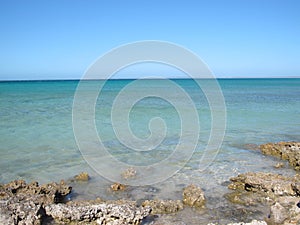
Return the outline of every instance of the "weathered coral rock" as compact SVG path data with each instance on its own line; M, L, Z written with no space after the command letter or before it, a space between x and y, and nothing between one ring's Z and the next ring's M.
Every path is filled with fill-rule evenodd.
M235 223L230 223L226 225L266 225L268 224L264 221L260 221L254 220L248 223L241 222ZM208 224L206 225L216 225L218 224L210 223Z
M192 184L183 189L183 203L190 206L195 207L204 207L205 203L205 198L204 193L201 188L196 186Z
M32 201L25 201L21 202L15 202L8 205L7 208L10 213L13 224L31 224L38 225L42 223L42 218L44 215L44 210L42 206Z
M281 195L290 196L297 196L300 191L300 186L299 181L300 183L299 175L292 177L285 177L281 175L268 173L264 173L260 172L258 173L248 172L250 173L241 174L236 177L230 179L232 183L227 187L234 190L243 190L255 192L259 191L266 192L271 195L272 194L278 196L283 196Z
M75 205L57 204L52 204L45 207L46 214L54 218L56 222L61 223L69 223L75 221L79 223L89 224L90 222L94 221L98 224L111 224L116 225L135 224L139 224L143 218L149 215L151 208L149 207L136 207L129 204L117 205L119 204L104 204L90 205L88 204L79 206Z
M123 200L105 202L100 199L96 199L91 201L74 202L70 201L65 203L64 198L71 192L71 188L62 181L59 183L50 183L41 186L36 182L29 184L22 180L14 181L0 186L0 224L34 225L46 224L46 221L55 220L57 224L63 224L67 223L76 224L87 224L91 225L102 224L120 225L131 224L139 224L143 218L150 214L151 208L149 207L137 207L136 202Z
M269 143L260 145L260 149L263 154L275 156L285 160L288 160L291 166L293 166L296 170L300 170L300 142L280 142L278 143Z
M65 197L71 192L71 187L67 186L62 180L61 183L51 183L39 186L37 182L34 182L30 184L26 184L26 182L22 180L17 180L0 186L0 210L1 214L0 218L1 224L41 224L43 217L45 214L43 206L49 204L63 202Z
M295 224L300 224L300 209L298 205L300 201L300 197L288 196L282 196L277 198L275 203L271 206L270 211L270 218L266 221L272 224L282 224L286 225Z
M165 214L178 212L178 211L183 209L183 205L182 201L178 200L147 200L142 203L142 206L150 206L152 210L151 213L154 214Z
M1 204L3 204L1 201L0 206L0 224L14 224L14 220L13 219L7 212L8 211L2 208L5 207Z
M298 205L300 201L300 178L298 174L293 177L285 177L277 174L263 173L245 173L231 179L232 183L228 187L236 192L231 193L233 200L239 203L240 200L242 203L245 198L242 195L244 190L244 194L247 195L247 193L253 193L252 197L254 202L261 203L264 199L270 206L271 204L269 217L265 220L270 224L300 224L300 209Z
M28 184L23 180L16 180L6 184L0 186L0 199L10 199L15 198L21 200L31 198L36 202L40 204L56 203L63 202L65 197L71 192L72 188L66 184L63 180L59 183L54 182L46 184L40 186L37 182L33 182Z
M111 189L114 191L121 191L125 190L126 186L122 184L118 183L115 183L111 185Z
M280 203L276 202L275 204L271 206L270 211L270 220L274 222L274 223L281 224L289 217L288 212Z
M74 177L75 182L76 181L87 182L90 178L87 172L83 172L79 174Z

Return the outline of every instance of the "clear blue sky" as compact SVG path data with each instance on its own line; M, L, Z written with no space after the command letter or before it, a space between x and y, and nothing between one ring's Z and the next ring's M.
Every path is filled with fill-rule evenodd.
M218 77L283 77L300 76L300 0L249 0L163 1L136 1L66 0L42 0L32 1L0 0L0 80L7 79L65 79L80 78L89 65L97 58L114 47L130 42L144 40L162 40L177 43L191 50L201 57Z

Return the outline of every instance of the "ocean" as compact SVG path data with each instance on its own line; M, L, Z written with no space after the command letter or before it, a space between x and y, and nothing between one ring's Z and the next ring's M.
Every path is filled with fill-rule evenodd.
M255 149L258 145L269 142L290 141L300 141L300 79L217 79L221 91L214 90L210 80L197 80L211 91L211 96L223 96L224 106L220 102L207 99L207 93L192 80L184 79L170 80L181 89L172 89L171 83L160 80L141 80L133 87L126 89L135 80L82 81L83 89L75 102L79 81L4 81L0 83L0 184L17 179L24 179L29 182L35 180L41 183L70 179L80 172L87 171L92 179L87 183L73 183L74 191L72 199L92 199L96 197L107 199L129 198L135 200L162 198L163 199L181 199L182 188L192 183L202 187L207 198L207 212L197 212L186 209L174 218L189 224L204 224L209 221L226 222L238 219L239 215L230 214L235 208L223 198L228 191L227 186L229 178L250 171L276 172L285 175L295 175L295 171L287 165L283 168L274 169L278 159L262 155ZM123 193L111 193L108 186L124 172L120 168L142 167L152 166L153 171L147 171L139 178L143 185L134 186ZM223 133L211 125L219 119L214 117L213 111L222 112L221 118L225 118L224 137L219 136L220 145L207 154L206 161L201 161L213 132ZM245 219L264 218L264 209L256 209L250 214ZM180 153L175 148L184 143ZM94 127L96 132L90 134L89 128ZM208 164L205 168L200 167L203 162ZM117 102L116 98L123 94L122 98ZM118 168L118 162L126 166ZM165 99L156 96L170 96ZM194 103L191 109L188 103ZM98 139L90 138L96 135Z

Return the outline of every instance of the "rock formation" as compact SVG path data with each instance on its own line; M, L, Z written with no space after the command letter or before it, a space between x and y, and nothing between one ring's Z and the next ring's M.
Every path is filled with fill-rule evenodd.
M111 190L116 191L124 191L126 187L125 185L119 183L115 183L110 186Z
M143 218L150 214L151 208L149 207L138 207L131 201L102 202L101 200L89 201L85 201L80 203L71 201L67 203L65 201L67 195L70 194L72 188L63 181L59 183L51 183L40 186L37 182L26 184L26 182L22 180L18 180L0 186L0 224L35 225L45 224L49 221L54 221L58 224L64 224L68 223L77 224L112 224L116 225L131 224L139 224Z
M262 153L266 155L270 155L278 157L284 160L288 160L291 166L296 170L300 170L300 142L281 142L277 143L269 143L260 145L260 149Z
M204 207L205 203L205 198L204 193L201 188L196 186L192 184L183 189L183 203L190 206L195 207Z
M248 173L237 175L239 176L229 179L232 183L228 186L230 189L237 190L237 189L255 192L259 191L267 193L271 196L275 195L276 196L298 196L300 193L300 175L296 175L293 177L287 177L280 175L276 174L257 172L259 173L248 172Z
M100 204L92 205L87 202L79 206L72 204L52 204L45 207L45 211L47 215L51 216L57 223L69 223L74 222L78 224L106 224L121 225L130 224L135 225L140 224L141 220L145 217L150 214L151 208L149 207L137 207L130 204L108 204L104 203Z
M228 195L230 200L235 203L244 204L248 205L251 199L252 204L265 204L270 207L270 215L265 220L270 224L300 224L300 175L296 175L292 177L285 177L281 175L268 173L256 173L248 172L250 173L241 174L236 177L230 179L232 183L227 187L236 191Z
M230 223L226 225L266 225L268 224L264 221L260 221L254 220L248 223L241 222L235 223ZM216 225L218 224L210 223L208 224L206 225Z
M1 224L41 224L46 215L45 214L44 206L49 204L53 204L57 203L64 202L66 196L71 192L71 188L62 181L59 183L54 182L40 186L37 182L35 182L28 184L23 180L16 180L4 185L0 185L0 202Z
M75 176L74 177L75 182L76 181L87 182L90 178L87 172L83 172L79 174Z

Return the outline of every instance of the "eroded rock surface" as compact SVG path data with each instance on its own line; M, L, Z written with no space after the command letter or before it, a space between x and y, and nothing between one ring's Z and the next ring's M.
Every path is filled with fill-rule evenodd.
M205 198L204 193L201 188L196 186L192 184L183 189L183 203L190 206L195 207L204 207L205 203Z
M300 142L280 142L276 143L268 143L260 145L260 149L262 153L266 155L270 155L278 157L284 160L288 160L291 166L296 170L300 170Z
M183 209L183 205L182 201L178 200L147 200L142 203L142 206L148 206L152 208L152 214L164 214L175 213Z
M249 173L241 174L236 177L230 179L231 183L228 187L234 190L243 190L255 192L259 191L268 193L269 197L273 197L273 195L278 196L298 196L300 193L300 175L296 175L293 177L286 177L278 174L264 173L260 172L256 173L250 172Z
M124 191L126 187L125 185L119 183L115 183L110 186L112 191Z
M235 223L230 223L226 225L266 225L268 224L264 221L260 221L254 220L248 223L241 222ZM210 223L207 225L216 225L218 224Z
M47 184L41 186L36 182L29 184L22 180L18 180L0 186L0 224L34 225L47 224L47 222L54 220L58 224L109 224L113 225L134 224L139 224L143 218L150 214L151 208L149 207L137 207L135 202L131 201L111 201L105 202L100 199L98 199L91 201L75 202L71 201L65 203L65 199L68 194L70 194L72 188L63 181L56 183L55 182Z
M236 192L234 192L229 195L232 202L242 204L248 204L251 198L252 204L265 204L270 207L270 214L266 220L269 224L300 224L300 176L296 175L292 177L285 177L281 175L268 173L256 173L248 172L250 173L241 174L236 177L230 179L232 183L228 187Z
M30 198L36 202L40 204L56 203L63 202L65 197L71 192L72 188L66 184L63 180L59 183L54 182L42 185L40 185L36 182L31 182L33 183L28 184L23 180L16 180L6 184L0 186L0 200L10 199L11 200L15 198L21 200Z
M55 183L55 182L43 185L40 186L37 182L35 182L28 184L23 180L17 180L0 186L0 205L1 219L4 224L41 224L45 214L44 206L48 204L63 202L66 196L71 192L71 188L62 181L59 183Z
M65 223L76 222L82 224L89 224L93 222L97 222L94 224L112 224L116 225L135 224L133 225L139 224L143 218L149 215L151 208L149 207L137 207L130 204L105 204L105 203L93 205L87 204L81 204L80 206L72 204L52 204L45 207L46 214L54 218L57 223Z

